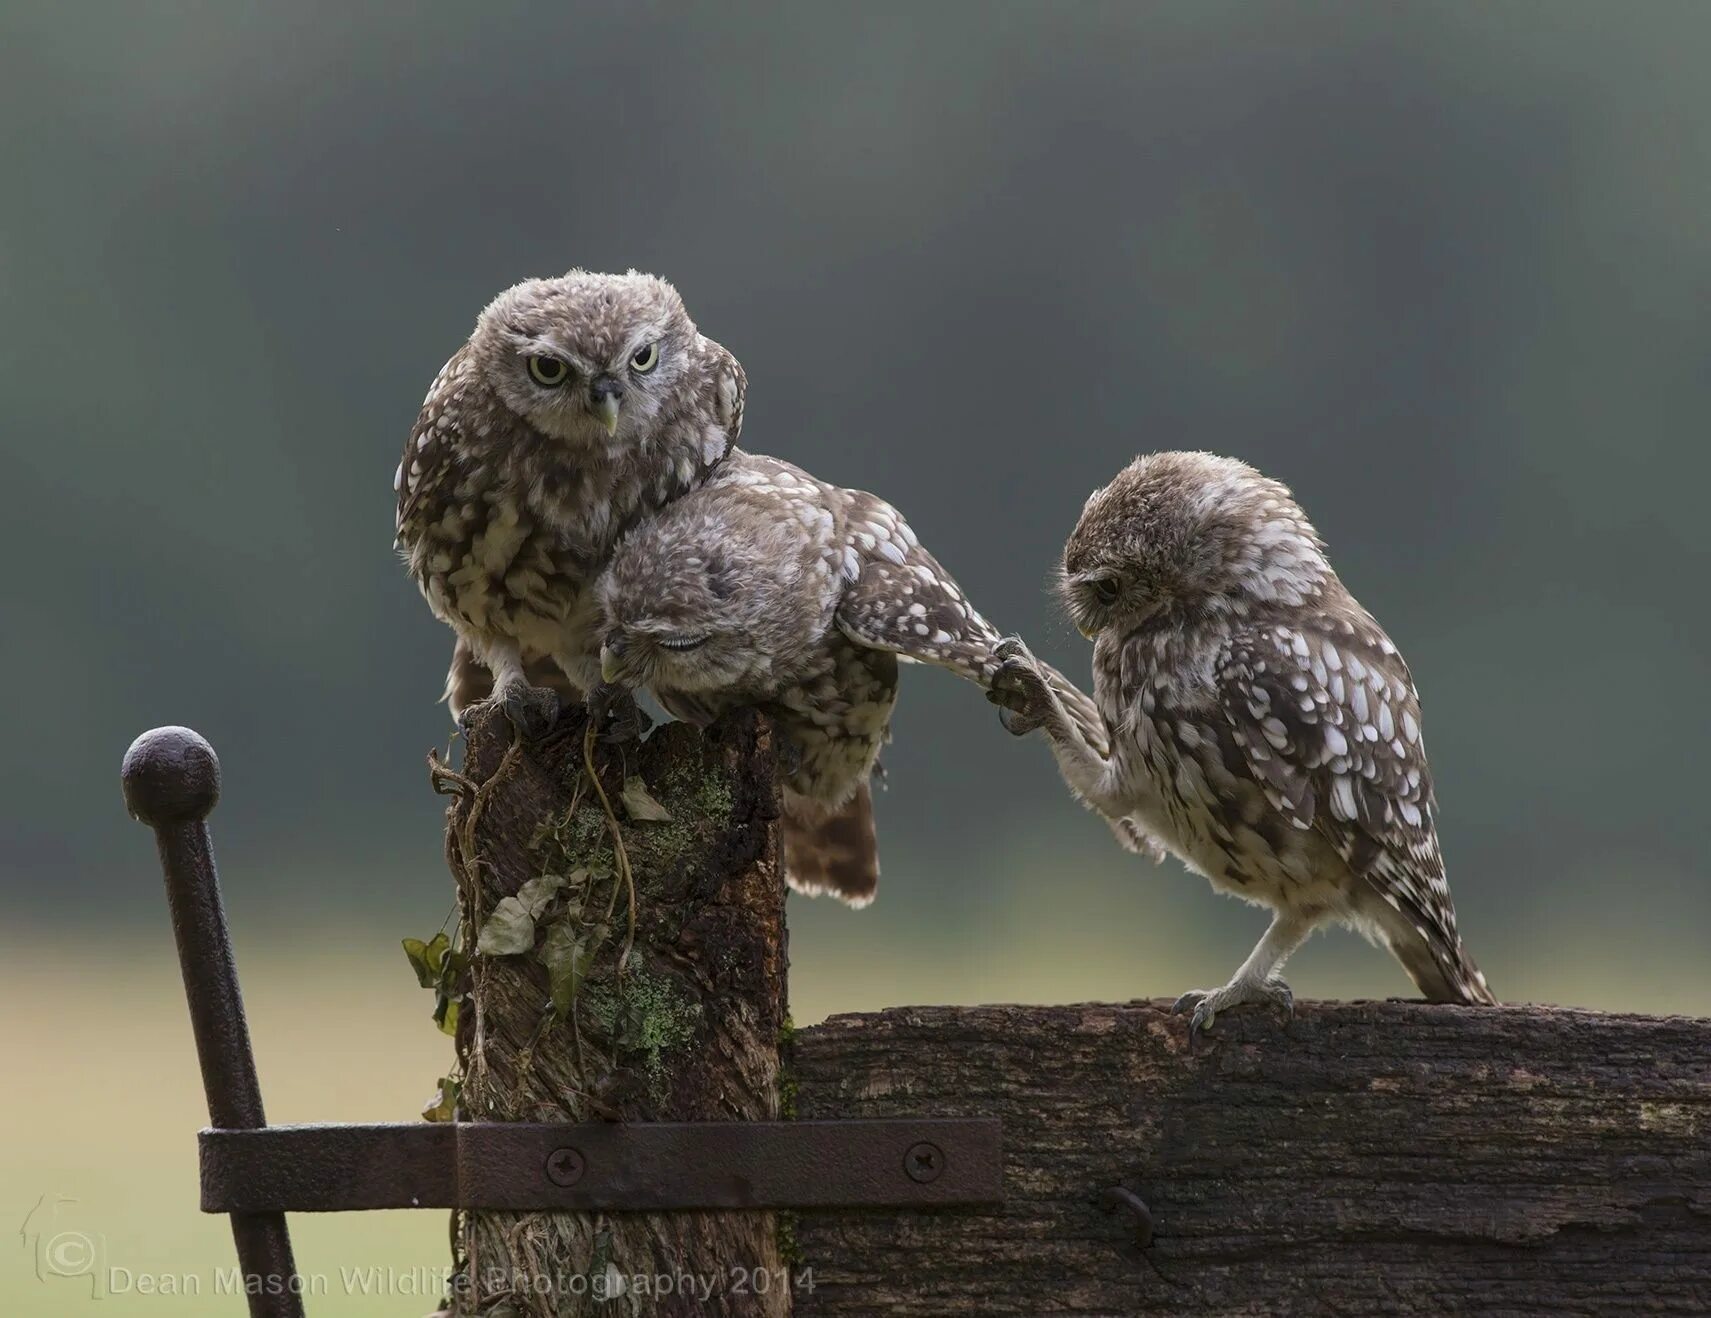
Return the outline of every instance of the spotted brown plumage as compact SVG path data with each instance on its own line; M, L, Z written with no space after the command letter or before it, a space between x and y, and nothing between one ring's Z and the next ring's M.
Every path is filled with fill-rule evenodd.
M890 729L898 691L899 661L934 663L985 686L998 669L997 634L892 505L868 493L835 487L777 459L736 451L706 484L627 534L597 588L605 621L604 669L609 680L650 691L673 716L705 724L736 705L760 705L774 717L784 743L784 855L791 886L864 906L874 896L879 872L869 779ZM1082 736L1102 742L1105 728L1090 700L1054 674L1062 700L1082 721Z
M458 642L447 688L454 714L464 716L485 694L487 673L510 713L528 714L531 681L557 669L566 691L587 692L597 679L596 617L590 587L624 531L701 482L721 463L740 430L745 379L736 358L696 329L671 284L644 274L609 275L574 271L558 278L527 281L501 293L481 314L471 338L449 359L427 394L395 477L397 546L434 613L453 628Z
M1416 688L1396 646L1336 577L1317 534L1286 488L1236 461L1198 453L1163 453L1140 458L1090 499L1065 550L1061 585L1066 604L1094 645L1094 697L1114 734L1107 759L1083 742L1022 644L1009 641L994 693L1013 732L1044 726L1071 790L1107 817L1130 819L1217 888L1272 909L1274 923L1232 980L1220 989L1190 992L1177 1005L1195 1011L1195 1029L1211 1025L1218 1011L1247 1001L1290 1002L1279 973L1286 958L1321 923L1341 920L1389 947L1428 1000L1488 1004L1496 1001L1461 942L1436 834L1435 805Z

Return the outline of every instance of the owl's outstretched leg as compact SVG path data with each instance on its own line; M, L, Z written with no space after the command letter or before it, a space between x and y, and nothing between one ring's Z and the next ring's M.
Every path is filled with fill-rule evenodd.
M493 694L486 699L464 708L457 714L459 724L467 729L494 708L501 709L517 734L526 738L537 738L550 731L558 716L560 703L557 693L549 688L531 686L520 653L515 646L489 645L478 652L479 659L494 674Z
M1253 951L1227 984L1212 990L1191 990L1180 997L1172 1008L1174 1014L1192 1013L1188 1039L1191 1046L1202 1029L1212 1029L1218 1013L1243 1004L1271 1005L1280 1009L1286 1019L1293 1017L1293 992L1279 975L1284 962L1312 931L1316 919L1305 913L1279 911Z
M1008 637L999 644L994 655L1001 661L986 693L989 701L1000 707L1000 717L1006 729L1019 737L1040 728L1045 731L1064 779L1081 800L1112 819L1128 816L1135 807L1110 781L1111 764L1088 740L1065 706L1042 666L1018 637Z

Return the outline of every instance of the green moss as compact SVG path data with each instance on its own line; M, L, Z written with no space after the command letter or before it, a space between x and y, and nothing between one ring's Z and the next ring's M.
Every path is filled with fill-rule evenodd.
M781 1057L779 1080L779 1102L781 1118L787 1120L795 1119L798 1114L798 1085L793 1069L793 1042L797 1031L792 1019L787 1013L778 1031L778 1045Z
M787 1209L778 1211L776 1218L776 1240L781 1260L787 1267L793 1269L801 1265L803 1258L797 1233L798 1219L796 1212Z
M665 1054L688 1044L694 1036L702 1014L701 1004L689 998L673 978L647 971L633 955L620 982L591 986L583 993L589 1012L621 1052L640 1057L649 1079L651 1096L658 1102L664 1098Z
M729 783L722 767L716 760L710 764L701 764L686 760L675 764L668 772L662 787L671 799L667 804L678 814L678 806L699 818L722 822L730 813L734 800Z

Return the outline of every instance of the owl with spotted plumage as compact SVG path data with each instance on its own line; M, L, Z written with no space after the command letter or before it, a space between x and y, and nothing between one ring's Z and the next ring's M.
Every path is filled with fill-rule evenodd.
M648 690L672 716L703 725L736 706L759 706L772 717L782 743L784 862L791 887L865 906L875 894L879 872L870 778L893 721L901 662L933 663L985 686L997 671L999 637L894 507L874 495L827 484L786 461L737 451L700 487L635 527L623 540L596 588L602 616L602 676L623 687ZM1102 746L1103 727L1092 701L1048 668L1044 678L1079 736Z
M740 431L746 377L734 356L698 331L675 288L662 279L633 271L619 275L574 271L557 278L527 280L499 294L480 315L472 335L439 372L420 411L395 478L397 546L434 614L450 625L458 638L446 692L454 715L467 719L491 698L527 731L550 721L560 693L586 695L598 681L597 615L592 587L622 533L702 482L726 458Z
M1026 647L1012 638L991 695L1013 733L1044 727L1065 779L1078 797L1105 816L1130 819L1218 889L1272 909L1272 925L1227 985L1184 995L1176 1009L1193 1012L1192 1031L1211 1026L1218 1012L1243 1003L1292 1004L1280 972L1286 958L1321 924L1342 921L1391 950L1428 1001L1493 1005L1496 1000L1461 943L1436 831L1436 802L1421 733L1420 701L1409 670L1392 641L1339 580L1312 525L1285 486L1234 460L1201 453L1160 453L1140 458L1089 499L1063 554L1060 589L1067 609L1093 645L1094 697L1112 734L1108 756L1087 745Z

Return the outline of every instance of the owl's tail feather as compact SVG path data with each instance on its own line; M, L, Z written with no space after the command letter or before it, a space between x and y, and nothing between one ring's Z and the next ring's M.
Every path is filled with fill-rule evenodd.
M875 897L879 876L877 838L869 785L864 781L847 803L831 811L811 799L786 791L781 826L783 853L787 882L791 888L810 896L830 895L856 908L867 906Z
M1425 999L1430 1002L1470 1005L1499 1005L1499 1001L1488 986L1484 977L1452 929L1447 939L1437 934L1423 939L1414 928L1403 934L1391 933L1388 939L1393 951Z

